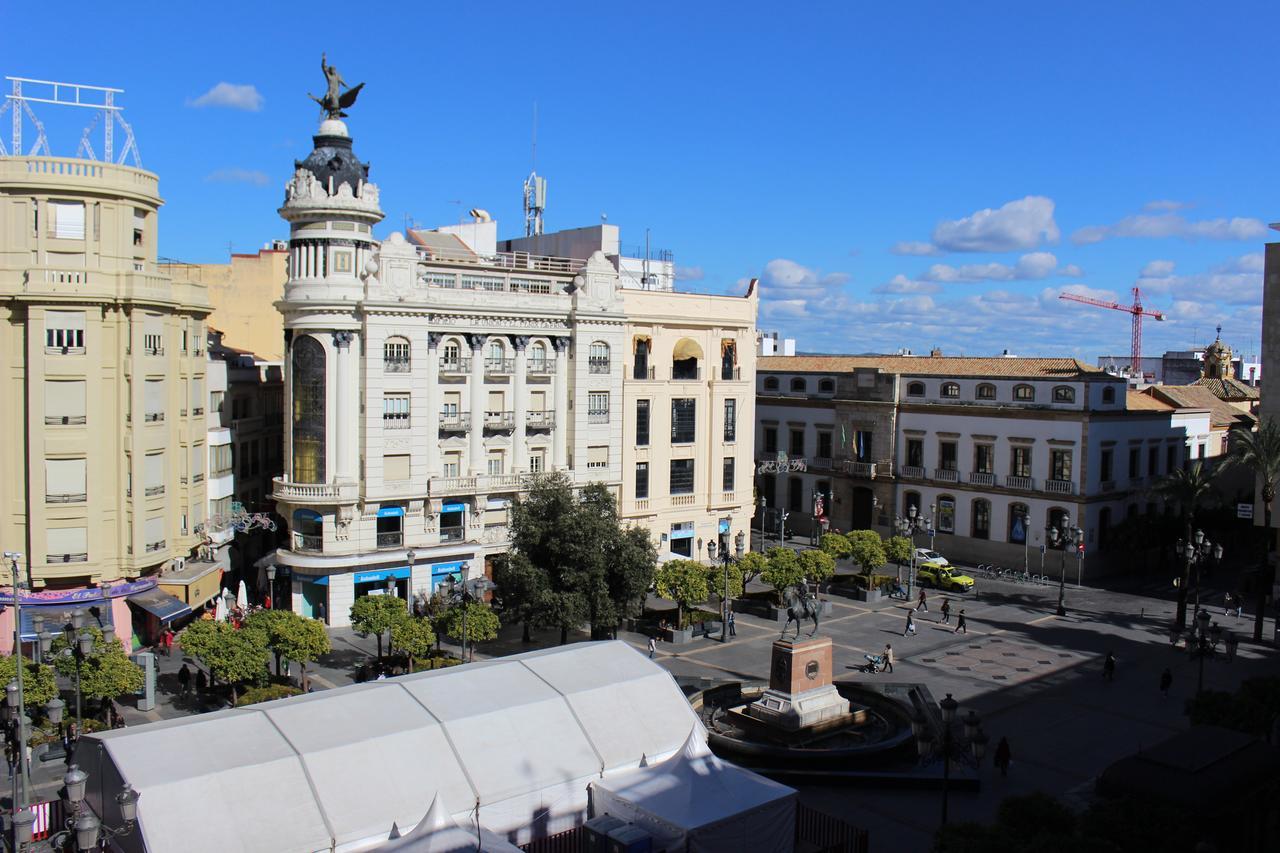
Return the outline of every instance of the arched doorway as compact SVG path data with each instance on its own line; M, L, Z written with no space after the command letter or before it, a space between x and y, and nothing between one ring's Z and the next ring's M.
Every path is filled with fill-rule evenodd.
M872 528L874 520L874 497L871 489L864 487L854 487L852 494L851 526L849 530L860 530Z

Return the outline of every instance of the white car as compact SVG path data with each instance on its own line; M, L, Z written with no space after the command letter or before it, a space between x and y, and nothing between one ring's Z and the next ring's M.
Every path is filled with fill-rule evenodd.
M937 552L926 548L918 548L915 550L916 566L933 566L941 568L950 566L949 562L944 556Z

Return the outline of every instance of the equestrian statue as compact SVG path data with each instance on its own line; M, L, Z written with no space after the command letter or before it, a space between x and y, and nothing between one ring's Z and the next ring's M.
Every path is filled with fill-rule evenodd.
M792 622L797 626L795 636L798 640L802 622L811 618L814 626L808 636L813 637L819 628L819 604L815 595L810 594L807 581L803 579L798 583L787 588L783 595L783 603L786 608L788 618L784 626L781 636L784 640Z

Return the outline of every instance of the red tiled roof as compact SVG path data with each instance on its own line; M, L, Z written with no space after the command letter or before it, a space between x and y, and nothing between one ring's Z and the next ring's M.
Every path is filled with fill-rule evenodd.
M757 372L828 373L851 372L858 368L877 368L886 373L918 376L1042 378L1057 379L1112 379L1122 381L1120 377L1114 377L1097 367L1072 358L943 357L887 356L768 356L757 358Z

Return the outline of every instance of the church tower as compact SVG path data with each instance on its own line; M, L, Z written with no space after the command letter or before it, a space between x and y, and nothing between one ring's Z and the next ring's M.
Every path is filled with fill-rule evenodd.
M1210 379L1224 379L1233 378L1232 373L1233 354L1231 348L1220 340L1221 326L1217 326L1217 339L1205 350L1203 362L1202 377Z

